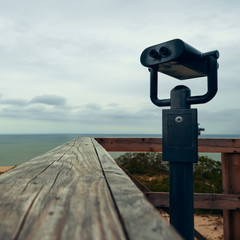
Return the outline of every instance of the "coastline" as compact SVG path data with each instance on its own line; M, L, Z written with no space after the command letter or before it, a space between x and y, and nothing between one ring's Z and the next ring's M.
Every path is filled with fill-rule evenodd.
M10 166L19 165L54 148L79 137L125 137L152 138L156 138L161 137L161 134L101 134L95 133L97 134L0 134L0 166ZM215 135L211 134L202 134L199 138L240 138L240 135L222 134ZM198 153L201 155L207 156L214 160L221 160L221 153ZM115 158L119 156L125 152L109 152L112 157Z
M2 174L11 170L15 168L17 166L0 166L0 174Z

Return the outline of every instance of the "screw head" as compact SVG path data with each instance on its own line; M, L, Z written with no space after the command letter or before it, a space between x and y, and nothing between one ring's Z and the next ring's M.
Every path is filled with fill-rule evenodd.
M176 124L177 123L179 123L183 122L183 118L181 116L177 116L175 119Z

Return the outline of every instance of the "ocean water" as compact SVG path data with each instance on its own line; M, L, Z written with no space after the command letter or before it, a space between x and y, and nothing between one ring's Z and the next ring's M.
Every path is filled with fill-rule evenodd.
M160 135L154 135L142 134L144 135L122 134L115 135L111 134L25 134L27 135L21 134L16 135L0 135L0 166L17 166L31 159L52 149L67 142L77 138L78 137L138 137L160 137ZM113 158L117 157L124 153L115 152L111 154Z
M35 135L0 135L0 166L16 166L21 164L31 159L52 149L67 142L77 138L78 137L88 136L91 137L161 137L161 135L143 134L107 134L39 134ZM221 158L220 153L199 153L199 155L207 156L215 160L220 160ZM234 135L211 135L207 136L203 136L204 137L217 138L215 137L224 138L236 138L240 136ZM110 152L110 153L114 159L125 152Z
M12 166L18 165L31 159L34 157L44 153L56 147L77 137L77 135L70 135L66 134L62 135L51 135L45 134L47 135L0 135L0 166L9 166L14 165Z

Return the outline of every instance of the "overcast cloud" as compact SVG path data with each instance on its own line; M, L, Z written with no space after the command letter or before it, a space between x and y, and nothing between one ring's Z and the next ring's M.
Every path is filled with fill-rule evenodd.
M240 115L240 96L239 91L240 87L238 59L240 52L239 42L240 38L240 2L231 0L227 1L198 1L190 0L180 1L174 0L170 2L155 0L146 1L86 0L77 1L49 0L35 1L29 0L15 1L0 0L0 127L0 133L161 133L161 109L153 105L149 98L149 71L141 65L139 59L142 52L146 47L177 38L181 39L203 52L217 49L220 53L219 64L219 90L215 98L209 103L199 106L192 106L198 108L199 121L208 134L219 133L240 134L238 123ZM185 84L191 88L193 95L206 93L206 79L199 79L181 82L159 74L159 86L160 98L168 98L170 90L178 84Z

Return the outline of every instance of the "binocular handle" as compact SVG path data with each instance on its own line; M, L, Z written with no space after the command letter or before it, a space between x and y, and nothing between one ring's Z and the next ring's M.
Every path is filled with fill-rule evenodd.
M217 62L218 55L218 51L213 51L215 52L208 52L210 53L203 54L203 57L207 59L206 60L208 65L207 84L208 89L206 94L197 96L192 96L188 97L187 102L189 105L196 104L202 104L207 102L211 100L216 94L218 89L217 76L218 63ZM157 68L149 68L150 72L150 98L152 102L156 105L160 107L167 106L171 106L171 99L158 99L158 72ZM213 53L216 55L214 56L213 57Z

